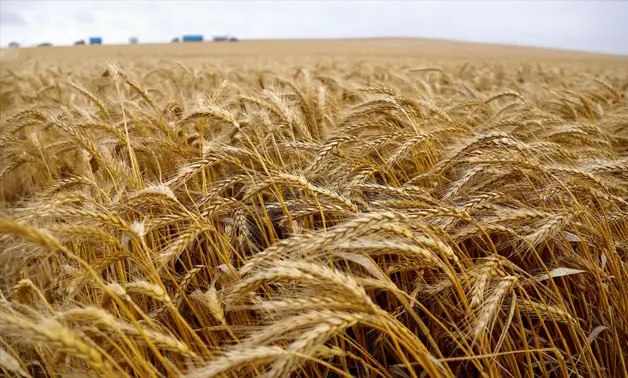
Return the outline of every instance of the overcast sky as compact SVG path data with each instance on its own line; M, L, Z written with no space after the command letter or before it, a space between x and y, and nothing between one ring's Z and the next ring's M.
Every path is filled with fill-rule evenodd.
M26 46L46 41L56 44L71 44L75 41L93 36L103 36L103 43L127 43L129 37L136 36L142 42L169 42L173 37L191 33L209 36L229 33L240 38L314 38L391 36L436 38L527 45L628 55L628 1L551 1L497 1L386 1L200 1L139 0L134 1L112 0L86 1L74 0L58 1L0 0L0 45L7 46L12 40Z

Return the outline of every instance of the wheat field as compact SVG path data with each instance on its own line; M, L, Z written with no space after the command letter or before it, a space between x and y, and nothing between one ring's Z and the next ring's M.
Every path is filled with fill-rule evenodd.
M358 45L322 43L255 45L251 42L215 47L143 46L24 49L4 62L0 82L0 371L15 377L452 377L628 377L628 59L492 48L410 48L402 44Z

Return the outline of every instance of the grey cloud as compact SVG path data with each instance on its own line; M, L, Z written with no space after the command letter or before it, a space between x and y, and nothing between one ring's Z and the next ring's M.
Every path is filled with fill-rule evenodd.
M6 24L10 25L27 27L29 25L20 14L12 11L5 11L0 8L0 25Z

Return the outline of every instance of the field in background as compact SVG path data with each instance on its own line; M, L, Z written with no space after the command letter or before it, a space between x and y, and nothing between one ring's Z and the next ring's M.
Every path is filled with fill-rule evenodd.
M541 49L410 39L374 39L333 41L244 41L235 43L93 46L2 50L0 70L0 372L22 376L176 377L252 376L463 377L628 377L628 58Z
M216 57L235 59L242 57L268 57L281 56L310 57L330 55L337 56L380 58L429 58L444 59L453 58L467 60L476 58L483 59L503 59L524 61L537 60L565 60L602 63L619 63L628 64L628 57L538 48L425 39L406 39L374 38L373 39L319 40L259 40L241 41L234 43L216 43L212 42L194 43L143 44L135 45L64 46L49 48L44 47L13 49L2 49L10 61L21 63L26 59L33 59L69 63L78 60L98 60L114 58L124 60L155 58L192 60ZM6 50L13 50L9 55Z

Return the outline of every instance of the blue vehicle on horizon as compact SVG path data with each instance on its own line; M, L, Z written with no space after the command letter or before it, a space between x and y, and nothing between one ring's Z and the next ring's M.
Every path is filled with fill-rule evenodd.
M203 42L204 40L204 36L202 35L185 35L182 37L182 41L185 42Z

